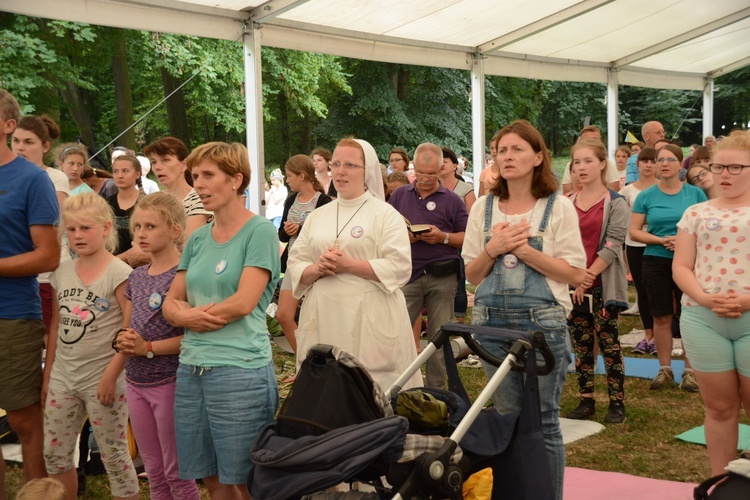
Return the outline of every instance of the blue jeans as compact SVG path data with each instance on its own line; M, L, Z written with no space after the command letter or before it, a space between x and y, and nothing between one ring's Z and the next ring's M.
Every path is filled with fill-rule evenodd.
M538 377L542 424L554 488L558 499L562 499L565 458L563 439L559 424L560 402L562 391L571 354L568 343L564 312L560 305L536 312L529 317L527 311L516 316L512 313L504 313L502 318L486 312L482 307L474 308L472 324L525 331L536 330L542 331L555 359L555 368L549 375ZM497 410L502 414L513 413L520 413L523 394L523 373L511 371L493 395L493 401ZM504 349L509 350L513 341L478 335L477 340L490 352L503 360L506 356ZM498 369L485 363L484 367L489 380Z
M272 361L264 367L256 369L247 369L230 366L202 367L180 364L177 374L175 401L175 430L178 455L179 473L180 479L196 479L218 475L222 484L244 484L251 467L250 450L257 434L264 426L273 421L279 401L278 391Z

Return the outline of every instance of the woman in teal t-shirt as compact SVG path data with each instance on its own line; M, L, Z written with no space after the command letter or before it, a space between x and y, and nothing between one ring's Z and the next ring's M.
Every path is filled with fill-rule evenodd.
M631 239L647 245L643 255L642 270L643 282L647 291L649 304L654 321L653 330L660 370L651 383L651 389L660 389L675 382L671 366L672 336L672 320L679 305L682 293L672 278L672 262L677 231L677 224L688 207L707 200L701 188L680 182L679 175L683 158L682 150L674 144L667 144L657 151L656 168L660 179L658 183L638 194L632 207L629 231ZM690 392L698 392L698 387L686 358L686 368L680 387ZM643 224L648 224L648 231L643 230Z
M249 451L259 430L273 420L278 404L278 393L265 320L265 311L271 299L280 271L277 230L267 219L246 210L241 195L251 180L248 153L244 145L215 142L197 147L186 160L194 180L194 187L205 209L214 212L214 221L194 231L185 247L176 277L163 305L164 316L171 324L185 328L176 383L175 406L175 423L180 477L184 479L202 479L212 498L240 497L244 492L246 477L252 466Z

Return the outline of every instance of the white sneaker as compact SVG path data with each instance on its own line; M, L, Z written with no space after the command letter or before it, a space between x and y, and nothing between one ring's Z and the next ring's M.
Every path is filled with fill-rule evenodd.
M639 314L639 310L637 302L635 302L631 307L621 313L621 315L627 315L634 316Z

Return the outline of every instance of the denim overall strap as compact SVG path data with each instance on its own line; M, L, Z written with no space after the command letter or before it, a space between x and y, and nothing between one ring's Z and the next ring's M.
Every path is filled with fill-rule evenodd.
M491 193L487 195L486 202L485 211L484 226L485 244L488 242L492 235L491 230L491 226L492 214L494 203L494 195Z
M554 202L557 196L557 192L553 192L548 199L542 219L539 226L538 231L540 234L545 232L548 224Z

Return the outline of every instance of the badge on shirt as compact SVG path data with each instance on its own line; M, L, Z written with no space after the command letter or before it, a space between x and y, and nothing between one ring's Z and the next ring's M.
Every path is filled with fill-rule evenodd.
M161 294L154 292L149 297L148 304L150 309L153 310L157 310L162 304L162 298Z
M511 269L517 267L518 263L518 259L515 255L511 254L506 254L503 258L503 264L506 268Z
M99 297L95 300L94 304L95 308L102 312L108 310L110 306L109 300L103 297Z
M426 205L427 210L432 211L434 211L436 208L436 203L433 201L429 201Z
M227 262L224 258L222 260L218 262L215 268L215 274L221 274L227 267Z
M720 227L720 223L718 219L714 218L711 218L706 221L705 226L708 230L718 230Z

